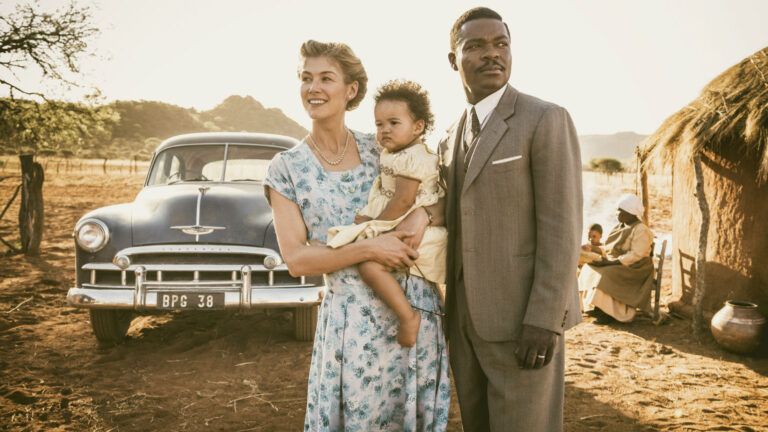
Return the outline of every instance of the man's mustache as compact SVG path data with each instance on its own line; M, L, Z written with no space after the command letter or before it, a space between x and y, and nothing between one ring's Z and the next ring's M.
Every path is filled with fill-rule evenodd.
M500 63L492 60L493 61L488 62L484 64L479 68L476 70L479 72L483 72L493 67L499 67L503 72L506 68Z

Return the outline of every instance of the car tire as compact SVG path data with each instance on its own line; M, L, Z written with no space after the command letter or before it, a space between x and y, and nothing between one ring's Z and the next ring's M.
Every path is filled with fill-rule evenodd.
M310 341L314 339L317 324L319 307L315 305L310 307L296 307L294 310L294 315L293 319L294 323L294 336L297 341Z
M94 334L99 342L106 344L119 344L125 339L128 329L133 318L133 312L129 310L90 309L90 318L91 324Z

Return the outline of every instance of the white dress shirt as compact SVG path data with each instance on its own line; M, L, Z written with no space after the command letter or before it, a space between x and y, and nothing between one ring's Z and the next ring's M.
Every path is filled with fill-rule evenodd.
M474 105L468 104L466 110L467 114L464 129L464 138L466 139L468 134L471 129L471 111L474 107L480 124L480 130L482 130L494 109L495 109L508 86L504 85L500 89L481 100Z

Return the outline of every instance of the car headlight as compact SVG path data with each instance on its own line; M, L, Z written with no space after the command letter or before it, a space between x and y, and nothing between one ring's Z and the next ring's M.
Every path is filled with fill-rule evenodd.
M105 247L109 240L109 231L106 225L102 221L95 219L86 219L77 225L74 233L77 244L82 248L90 252L95 252L100 250Z

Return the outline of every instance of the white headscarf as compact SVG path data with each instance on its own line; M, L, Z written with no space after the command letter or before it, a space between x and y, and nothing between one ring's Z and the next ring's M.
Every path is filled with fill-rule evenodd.
M624 194L620 199L618 204L618 208L636 216L639 219L643 219L644 212L644 208L641 199L637 196L633 194Z

